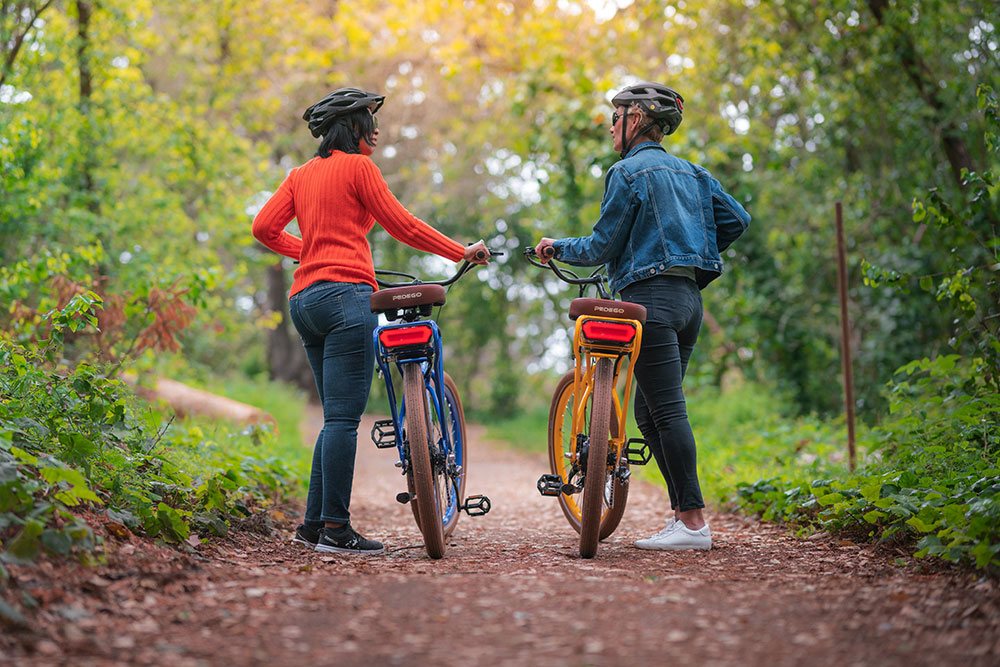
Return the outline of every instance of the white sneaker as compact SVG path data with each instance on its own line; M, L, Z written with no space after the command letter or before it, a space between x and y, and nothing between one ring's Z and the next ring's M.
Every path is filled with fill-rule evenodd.
M681 521L675 521L669 529L647 539L634 542L637 548L649 550L710 550L712 541L710 528L707 524L699 530L691 530Z
M657 539L670 532L673 530L677 523L676 519L674 517L670 517L667 521L665 525L661 530L647 538L638 540L633 544L639 548L649 548L645 544Z

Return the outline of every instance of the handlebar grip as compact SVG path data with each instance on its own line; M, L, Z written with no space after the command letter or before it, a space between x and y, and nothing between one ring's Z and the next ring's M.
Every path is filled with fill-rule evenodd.
M487 255L486 251L481 250L476 252L474 256L476 260L481 260L486 259Z
M549 259L554 258L555 250L554 246L547 246L543 249L542 254L544 258Z

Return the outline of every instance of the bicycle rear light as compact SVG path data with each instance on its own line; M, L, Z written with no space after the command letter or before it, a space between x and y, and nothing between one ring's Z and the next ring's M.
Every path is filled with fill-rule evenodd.
M629 343L635 338L636 332L635 326L631 323L606 321L593 319L583 322L582 327L582 333L588 340L598 342L621 343L619 344Z
M430 340L432 336L432 330L430 326L420 325L388 329L382 330L379 334L379 340L382 345L387 348L405 347L410 346L427 344Z

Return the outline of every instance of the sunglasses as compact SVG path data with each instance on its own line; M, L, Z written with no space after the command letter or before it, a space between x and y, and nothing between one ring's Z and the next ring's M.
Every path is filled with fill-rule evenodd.
M621 117L627 113L627 109L625 112L620 112L616 110L611 117L612 125L615 125Z

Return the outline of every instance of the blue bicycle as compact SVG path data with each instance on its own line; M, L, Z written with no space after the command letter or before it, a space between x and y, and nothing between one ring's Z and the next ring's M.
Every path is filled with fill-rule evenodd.
M447 287L467 273L473 265L465 261L448 280L421 282L413 275L389 271L376 271L381 289L371 296L371 311L385 315L390 323L376 328L373 336L379 374L385 381L391 418L375 422L371 436L376 448L397 448L399 456L398 464L407 480L407 491L397 495L397 501L410 504L429 556L436 560L444 556L446 540L455 529L460 510L472 516L486 515L492 507L489 498L482 495L464 497L468 462L464 412L456 385L444 369L441 331L431 317L433 307L445 305ZM393 363L402 375L403 397L398 400L391 373ZM380 276L393 276L406 279L407 283L387 282Z

